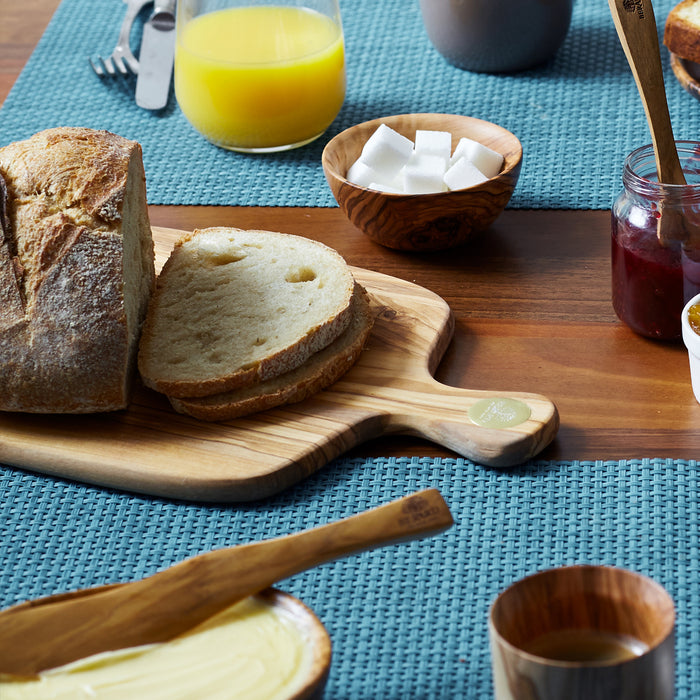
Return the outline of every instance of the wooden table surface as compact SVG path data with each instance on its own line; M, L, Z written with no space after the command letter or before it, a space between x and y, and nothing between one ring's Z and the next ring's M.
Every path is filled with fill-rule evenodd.
M488 231L461 249L437 254L406 254L381 248L359 233L336 208L151 206L152 224L184 229L214 225L263 228L304 235L335 247L350 264L389 274L419 284L442 296L450 304L456 319L455 337L435 376L444 383L475 389L528 391L547 395L560 409L561 426L554 442L539 456L544 459L569 460L662 457L693 459L700 457L700 408L691 391L687 354L683 346L658 343L636 336L617 320L610 302L610 211L535 211L507 210ZM0 99L2 103L50 19L59 0L0 0ZM454 456L447 451L416 439L384 437L355 450L355 456L403 455Z

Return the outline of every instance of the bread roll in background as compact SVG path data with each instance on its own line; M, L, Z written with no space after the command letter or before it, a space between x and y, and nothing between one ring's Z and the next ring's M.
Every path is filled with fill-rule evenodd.
M671 10L666 20L664 34L664 43L669 50L681 58L694 62L700 63L700 0L683 0Z
M140 145L109 132L64 127L41 131L27 140L0 147L0 224L2 228L0 248L0 410L39 413L79 413L118 410L128 405L140 329L154 285L154 253L147 207L145 178Z

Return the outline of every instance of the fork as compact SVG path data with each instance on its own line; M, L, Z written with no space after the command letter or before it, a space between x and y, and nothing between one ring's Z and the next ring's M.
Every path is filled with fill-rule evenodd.
M98 76L102 77L106 75L114 76L118 73L125 75L132 74L137 75L139 66L138 61L134 56L130 47L130 35L134 21L143 7L152 0L123 0L127 5L127 10L120 31L117 44L111 55L106 58L98 57L96 62L89 58L90 65Z

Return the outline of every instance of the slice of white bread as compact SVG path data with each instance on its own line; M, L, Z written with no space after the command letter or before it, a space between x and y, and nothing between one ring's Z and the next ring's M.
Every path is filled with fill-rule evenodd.
M374 320L367 293L359 284L353 300L353 315L349 326L335 341L309 358L303 365L283 375L236 390L199 398L169 398L176 411L207 421L218 421L231 419L283 405L299 402L333 384L345 374L358 359L372 328Z
M177 242L159 277L144 326L139 349L139 369L145 385L174 398L208 396L263 381L293 370L344 332L351 320L354 279L344 259L334 250L320 243L298 236L276 232L217 227L193 231Z
M80 413L115 410L127 407L135 368L139 333L155 280L153 244L147 206L145 178L140 145L109 132L67 127L44 130L25 140L0 148L0 357L0 410L39 413Z
M700 0L683 0L672 9L667 18L664 31L664 43L669 50L681 58L695 62L700 63Z

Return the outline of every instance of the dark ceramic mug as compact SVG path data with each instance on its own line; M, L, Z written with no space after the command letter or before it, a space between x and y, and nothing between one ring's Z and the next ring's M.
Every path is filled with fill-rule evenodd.
M552 57L564 41L570 24L574 0L419 0L424 25L430 41L448 62L460 68L477 72L509 72L523 70L537 66Z

